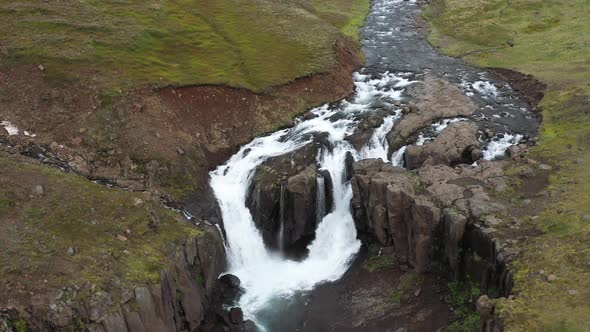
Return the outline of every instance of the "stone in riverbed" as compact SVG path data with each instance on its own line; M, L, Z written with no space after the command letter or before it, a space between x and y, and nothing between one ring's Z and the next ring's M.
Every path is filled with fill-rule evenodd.
M219 281L225 285L226 285L233 288L239 288L241 283L240 279L236 276L232 274L226 274L220 277L219 276Z
M309 120L316 118L317 116L316 114L310 111L307 112L303 114L305 115L303 115L304 119Z
M468 116L474 113L478 109L475 105L457 86L444 80L439 79L431 75L426 75L423 82L408 88L409 97L415 100L414 107L408 106L407 115L404 116L396 126L396 130L390 132L387 136L390 147L389 155L402 146L406 140L419 130L439 119L449 118L461 116Z
M229 312L229 316L231 323L236 324L241 324L243 321L244 316L243 315L242 309L238 307L233 307L235 308L231 308Z
M461 163L471 164L481 158L483 154L476 136L478 130L476 124L465 121L463 122L457 122L450 125L430 144L419 146L409 146L406 150L405 159L408 169L413 169L418 168L423 165L439 165L439 164L452 166Z

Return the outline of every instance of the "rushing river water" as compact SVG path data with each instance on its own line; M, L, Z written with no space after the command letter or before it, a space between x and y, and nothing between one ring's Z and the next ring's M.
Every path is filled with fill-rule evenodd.
M269 328L266 320L269 311L275 310L297 295L310 290L319 284L337 280L345 273L361 246L350 211L351 187L345 176L345 159L348 152L357 160L367 158L381 158L401 167L403 158L403 148L388 157L387 133L395 128L395 124L401 115L401 110L393 105L403 98L404 88L415 83L419 73L430 70L440 62L437 71L443 70L446 74L439 74L460 87L483 108L477 119L481 121L491 121L505 133L502 138L487 144L486 159L497 158L511 144L516 143L522 136L506 124L514 123L496 115L504 112L512 119L527 119L526 108L508 86L488 81L486 75L450 58L442 57L429 50L421 50L404 20L419 10L415 3L398 0L375 0L362 34L367 66L353 76L357 90L351 99L312 110L318 117L298 122L296 126L256 139L244 146L223 165L210 173L212 187L221 209L227 240L228 271L241 279L244 292L237 304L243 309L246 318L254 320L261 329ZM246 204L248 191L257 167L269 158L292 152L313 141L322 134L324 145L317 156L318 167L329 172L333 182L333 209L329 211L318 211L320 221L317 227L314 240L308 246L308 256L300 261L288 260L280 254L267 248ZM374 130L371 140L358 152L345 138L353 133L362 118L378 110L388 110L382 125ZM404 48L403 40L411 44L410 49L438 59L429 62L418 59L404 64L403 57L409 54ZM438 134L451 120L433 124L433 133ZM420 136L415 144L427 144L432 138Z

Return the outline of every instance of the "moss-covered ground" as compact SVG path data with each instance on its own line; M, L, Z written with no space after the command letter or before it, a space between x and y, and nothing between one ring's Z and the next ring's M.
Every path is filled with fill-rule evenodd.
M43 296L50 296L51 290L74 285L87 289L91 286L100 289L117 289L158 282L161 270L169 266L169 259L179 245L194 237L199 236L199 231L188 224L174 212L165 208L159 203L144 199L140 193L112 189L93 183L82 177L65 173L47 166L12 159L1 153L0 158L0 269L0 293L14 305L26 303L29 292L38 292ZM42 193L34 192L35 186L42 186Z
M590 2L583 0L560 1L556 0L434 0L424 14L431 24L430 42L446 53L483 67L503 67L530 74L548 85L540 105L543 118L538 144L532 150L530 156L553 166L548 190L549 199L540 215L531 217L531 223L543 231L542 235L531 240L523 247L523 256L516 264L517 270L514 301L502 301L500 308L509 331L590 331L590 105ZM548 273L558 277L553 283L546 281Z
M368 0L324 1L312 1L311 6L292 1L247 0L242 1L202 0L95 1L15 1L0 0L0 46L4 66L19 63L43 64L49 78L57 83L89 77L112 88L126 88L141 85L169 85L222 84L260 91L270 86L286 83L296 78L330 70L335 62L333 47L340 30L354 39L368 9Z

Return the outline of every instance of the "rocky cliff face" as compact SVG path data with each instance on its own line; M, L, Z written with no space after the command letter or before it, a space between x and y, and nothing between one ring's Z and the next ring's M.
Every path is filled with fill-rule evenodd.
M315 156L317 155L318 145L312 143L292 153L267 160L264 164L257 168L248 196L247 205L251 211L255 222L262 232L264 241L268 246L276 248L282 247L287 250L293 246L302 247L312 239L317 223L316 217L317 203L317 176L323 176L316 166ZM324 188L326 193L332 192L328 188ZM325 186L329 186L329 181L325 181ZM281 237L283 243L279 244Z
M18 331L18 325L30 330L40 331L69 329L111 332L138 331L196 331L206 326L206 321L212 321L208 324L225 326L216 317L215 312L221 312L221 287L217 278L225 268L225 254L221 237L216 227L204 225L200 227L204 234L195 237L170 252L170 267L161 271L159 281L152 284L138 284L134 287L122 286L126 283L116 276L112 277L112 285L108 288L94 289L94 285L88 289L78 286L47 290L47 294L52 294L47 305L43 303L33 304L27 309L20 306L0 308L0 331ZM245 324L241 320L236 326Z
M202 324L207 310L211 309L210 305L215 296L214 292L216 285L217 278L224 269L225 256L221 238L215 227L209 227L206 238L196 238L186 243L177 254L172 266L166 270L162 271L159 284L132 289L126 299L104 316L98 319L98 331L112 332L127 331L177 331L184 330L193 331L198 329Z
M361 233L372 238L384 247L393 246L396 257L421 272L442 270L454 277L469 277L479 282L483 289L494 295L509 295L512 285L511 275L506 266L517 254L512 245L518 235L518 226L502 213L504 208L489 196L488 191L503 192L507 187L503 177L502 162L480 162L478 166L460 165L454 168L444 165L425 165L417 171L410 172L373 159L354 163L352 185L354 194L352 204L356 223Z

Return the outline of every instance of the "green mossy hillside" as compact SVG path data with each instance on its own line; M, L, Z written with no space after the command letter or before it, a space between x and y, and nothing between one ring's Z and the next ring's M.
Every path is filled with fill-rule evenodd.
M365 18L369 11L370 5L370 0L311 0L311 3L317 15L338 28L345 34L357 41L359 41L359 29L363 24Z
M248 0L240 1L210 0L151 0L99 1L95 0L73 1L18 1L0 0L0 49L4 67L20 63L43 64L49 78L58 83L91 77L96 81L111 87L126 88L149 84L166 85L221 84L261 91L271 86L287 83L298 77L329 71L335 63L334 43L341 33L332 23L354 38L368 8L368 0L314 2L312 7L293 1Z
M198 230L188 224L174 212L165 208L159 203L146 199L139 193L108 188L91 182L80 176L65 173L47 166L15 160L4 155L0 155L0 265L0 293L9 294L8 299L17 299L40 287L50 290L75 285L82 288L119 289L158 282L161 270L168 267L178 247L190 239L200 235ZM49 291L42 291L43 296L50 296ZM39 185L43 188L35 190Z
M507 331L590 331L590 325L590 224L590 55L590 3L586 0L434 0L425 13L432 26L429 41L448 54L461 57L481 67L501 67L531 74L548 85L541 104L543 120L538 145L532 149L530 156L553 166L548 191L549 202L544 203L545 209L539 214L530 218L530 222L543 231L543 235L530 240L523 248L523 256L516 265L515 290L516 300L499 302L500 308L505 317ZM548 273L558 277L554 282L547 282Z

